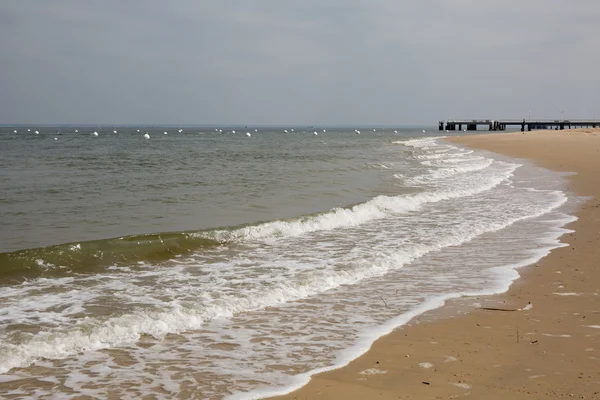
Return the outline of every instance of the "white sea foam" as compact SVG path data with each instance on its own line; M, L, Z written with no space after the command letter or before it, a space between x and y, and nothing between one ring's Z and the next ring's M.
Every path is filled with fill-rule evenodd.
M385 374L388 372L386 371L375 368L369 368L371 369L367 369L360 372L361 375L374 375Z
M457 383L453 383L451 384L460 388L468 390L469 389L471 389L471 385L468 384L463 382L459 382Z
M483 160L472 160L469 164L465 165L448 167L431 170L426 174L406 179L406 182L410 184L421 183L426 183L437 182L441 179L445 179L457 174L461 174L483 170L490 167L495 160L489 159L485 159Z

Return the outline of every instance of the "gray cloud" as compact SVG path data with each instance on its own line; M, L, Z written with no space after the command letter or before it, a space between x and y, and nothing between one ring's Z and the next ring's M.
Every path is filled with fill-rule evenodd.
M3 4L0 19L0 92L3 100L0 115L1 123L166 123L315 124L431 124L446 117L524 117L531 109L534 116L557 117L559 108L565 110L565 118L600 116L596 100L600 90L597 66L600 61L600 2L581 0L575 3L562 0L434 0L414 2L391 0L340 0L291 2L274 0L238 1L97 1L59 0L51 2L22 0Z

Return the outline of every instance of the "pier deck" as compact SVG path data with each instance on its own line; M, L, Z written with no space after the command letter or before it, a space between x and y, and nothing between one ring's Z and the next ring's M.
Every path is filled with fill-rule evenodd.
M554 129L559 130L583 127L600 127L600 120L538 120L524 119L520 120L516 119L498 120L483 119L479 120L475 119L471 120L448 120L439 122L439 131L454 131L458 130L473 131L479 130L479 127L483 127L490 131L505 131L509 126L520 127L522 131L530 131L536 129Z

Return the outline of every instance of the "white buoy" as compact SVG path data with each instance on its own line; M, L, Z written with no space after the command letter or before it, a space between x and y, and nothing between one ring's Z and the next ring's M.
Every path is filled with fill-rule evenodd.
M55 141L59 139L57 138L56 136L54 139Z
M147 133L145 133L144 136L145 139L149 139L150 137L151 136Z
M247 137L251 137L251 133L249 132L247 132L246 135Z
M319 134L317 133L319 132L315 131L312 133L316 136Z
M95 131L95 133L94 131L92 135L94 136L98 136L98 132Z

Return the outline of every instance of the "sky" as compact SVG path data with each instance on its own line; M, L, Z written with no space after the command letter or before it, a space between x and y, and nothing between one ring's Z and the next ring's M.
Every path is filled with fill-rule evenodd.
M173 1L153 0L5 0L0 5L0 124L223 124L260 125L432 125L447 118L587 118L600 117L600 0L527 0L183 0Z

